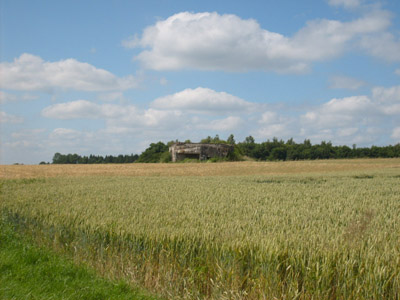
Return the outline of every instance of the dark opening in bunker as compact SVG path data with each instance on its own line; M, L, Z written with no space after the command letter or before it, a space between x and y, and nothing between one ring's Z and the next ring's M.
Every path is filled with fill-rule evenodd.
M180 154L179 157L181 159L195 159L199 160L200 156L199 158L199 154Z

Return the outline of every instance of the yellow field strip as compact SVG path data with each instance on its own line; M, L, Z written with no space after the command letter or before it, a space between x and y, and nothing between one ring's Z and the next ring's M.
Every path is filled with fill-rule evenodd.
M92 175L111 176L117 175L122 176L227 176L250 175L278 175L302 173L326 173L346 171L362 171L383 169L390 168L400 168L400 158L394 159L362 159L340 160L295 161L285 162L238 162L216 163L195 163L175 164L171 163L167 164L120 164L74 165L0 165L0 178L8 178L12 179L25 178L50 177L69 176L94 176Z

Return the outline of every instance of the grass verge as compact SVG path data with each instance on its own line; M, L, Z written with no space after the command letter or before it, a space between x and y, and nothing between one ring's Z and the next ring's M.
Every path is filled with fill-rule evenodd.
M158 298L144 294L144 292L131 288L126 282L112 282L99 277L91 270L83 266L77 266L67 259L60 256L43 247L39 247L26 237L16 232L11 225L0 218L0 299L94 299L98 300L105 299L155 300Z

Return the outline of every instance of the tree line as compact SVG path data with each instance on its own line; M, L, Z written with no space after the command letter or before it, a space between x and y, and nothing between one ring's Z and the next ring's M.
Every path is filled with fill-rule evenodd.
M52 161L53 164L96 164L119 163L132 163L136 161L140 156L136 154L124 155L120 155L116 156L108 155L105 156L97 155L81 156L77 154L67 154L65 155L58 152L54 154Z
M332 143L323 141L319 144L312 145L309 139L305 139L303 143L297 143L290 139L287 141L279 140L276 138L260 143L255 143L253 138L250 136L237 145L240 149L243 155L259 160L304 160L327 159L360 158L389 158L400 157L400 144L385 146L358 147L354 144L351 148L345 145L337 146L332 145Z
M236 143L234 136L231 134L226 140L220 139L218 135L202 139L200 143L224 143L234 145L234 151L226 160L242 160L248 158L260 161L272 161L329 159L360 158L389 158L400 157L400 144L385 146L357 147L355 144L350 147L345 145L339 146L335 146L330 142L323 141L319 144L312 144L308 138L301 143L297 143L292 139L285 141L281 139L275 138L257 144L252 136L246 137L244 141ZM147 163L170 162L171 158L169 151L169 146L179 141L171 141L166 144L162 142L155 143L151 143L148 148L140 154L120 155L116 156L108 155L104 157L97 155L81 156L77 154L65 154L56 153L53 157L52 164L96 164L119 163ZM185 143L190 143L190 140L186 140Z

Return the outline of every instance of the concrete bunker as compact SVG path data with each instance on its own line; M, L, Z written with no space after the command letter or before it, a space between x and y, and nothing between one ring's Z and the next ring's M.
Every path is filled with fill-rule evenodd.
M174 162L186 159L186 158L193 159L205 160L216 157L221 158L227 157L233 150L235 148L231 145L223 144L214 144L192 143L176 143L169 147L169 151L172 157L172 161Z

